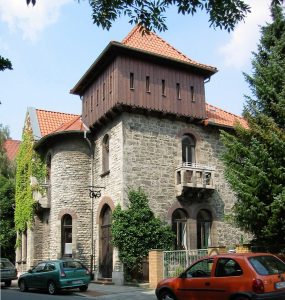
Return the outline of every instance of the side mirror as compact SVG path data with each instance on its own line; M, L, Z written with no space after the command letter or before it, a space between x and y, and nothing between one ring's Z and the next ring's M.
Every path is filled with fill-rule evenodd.
M32 269L30 269L29 268L28 273L32 273Z

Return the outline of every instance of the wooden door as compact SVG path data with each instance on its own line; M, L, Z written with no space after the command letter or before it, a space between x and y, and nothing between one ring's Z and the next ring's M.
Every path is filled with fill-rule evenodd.
M112 212L109 206L105 206L103 209L101 217L101 244L102 248L101 255L101 259L100 270L103 278L111 278L112 276L113 262L113 248L111 242L111 228L112 216Z

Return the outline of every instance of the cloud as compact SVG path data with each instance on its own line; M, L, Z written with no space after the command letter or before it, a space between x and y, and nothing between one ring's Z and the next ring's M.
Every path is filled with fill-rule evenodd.
M246 18L245 23L239 23L234 31L230 34L230 38L229 42L221 47L218 51L223 55L224 63L224 67L232 67L240 70L250 63L252 56L252 52L256 51L257 47L260 37L260 27L271 21L270 6L271 0L248 0L244 1L251 6L251 12Z
M35 41L39 36L44 29L52 24L56 23L58 19L60 14L60 10L62 6L72 1L73 0L38 0L36 6L29 5L28 7L25 0L0 0L0 20L8 25L11 31L19 31L23 34L23 39L28 40Z

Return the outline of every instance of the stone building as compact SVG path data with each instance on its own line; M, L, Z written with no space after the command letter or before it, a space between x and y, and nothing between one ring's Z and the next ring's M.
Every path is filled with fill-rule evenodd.
M82 116L43 111L30 108L27 113L26 126L32 129L35 141L35 150L44 156L47 166L46 193L34 191L34 198L39 204L34 220L34 225L21 235L22 245L17 251L18 267L25 269L43 259L70 256L80 258L94 270L96 277L111 278L116 281L122 270L117 251L112 248L110 227L113 210L119 202L123 208L127 205L128 188L142 188L148 196L151 209L163 220L169 223L176 234L175 249L201 249L210 246L228 246L238 243L243 233L224 221L224 216L231 211L236 197L224 178L224 169L220 158L223 148L220 139L220 130L232 130L236 122L247 125L242 118L206 103L204 85L217 70L213 67L193 61L153 33L143 34L137 25L122 42L111 42L70 92L79 95L82 102Z

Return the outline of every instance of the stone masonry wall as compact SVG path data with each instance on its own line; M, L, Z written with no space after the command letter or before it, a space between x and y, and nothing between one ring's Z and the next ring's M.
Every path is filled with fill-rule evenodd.
M239 242L242 232L223 221L224 214L230 212L235 200L235 197L224 177L224 168L220 158L223 147L219 138L219 128L215 128L208 126L191 124L163 119L125 113L122 118L123 122L124 148L123 166L124 188L124 199L126 199L127 187L137 188L141 187L148 195L151 207L156 214L166 221L171 221L167 215L170 208L178 202L175 193L175 168L182 162L181 136L185 133L193 134L196 138L196 161L202 164L213 166L216 168L215 175L215 191L211 197L204 202L205 207L212 207L215 224L215 236L217 245L231 245ZM196 203L196 208L203 207L202 203ZM196 202L191 200L191 203L183 205L190 206L190 204Z
M89 195L88 188L90 184L90 153L86 141L83 140L83 133L80 140L75 138L69 139L63 139L59 142L50 150L51 158L51 196L50 223L50 232L49 237L50 241L49 256L52 259L61 258L61 219L63 215L67 213L72 215L72 230L73 256L79 258L88 265L90 264L91 244L90 245L91 237L91 202Z

